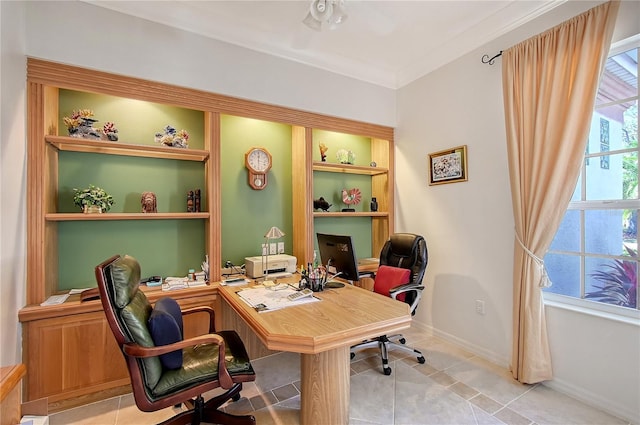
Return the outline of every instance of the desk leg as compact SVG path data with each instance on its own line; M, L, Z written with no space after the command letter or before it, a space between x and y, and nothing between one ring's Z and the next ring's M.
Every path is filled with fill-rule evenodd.
M349 421L350 377L350 367L349 346L338 348L317 354L301 354L301 425L347 425Z

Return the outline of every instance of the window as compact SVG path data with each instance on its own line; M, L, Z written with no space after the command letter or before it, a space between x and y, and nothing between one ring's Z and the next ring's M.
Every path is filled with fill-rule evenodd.
M630 309L637 311L640 307L638 288L638 212L640 205L638 190L638 56L640 37L636 36L629 42L621 43L613 48L607 61L600 83L581 172L565 216L545 257L546 268L553 285L545 290L545 298L556 298L548 294L556 294L581 300L580 305L597 310L607 310L622 314Z

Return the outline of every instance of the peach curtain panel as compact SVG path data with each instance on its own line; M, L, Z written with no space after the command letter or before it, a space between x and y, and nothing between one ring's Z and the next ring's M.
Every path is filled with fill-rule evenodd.
M547 31L510 48L503 53L503 86L509 169L515 227L513 285L513 342L511 367L514 378L523 383L536 383L552 378L552 368L546 328L542 290L548 283L542 260L562 220L576 183L584 154L600 75L607 57L619 5L619 1L612 1L598 6Z

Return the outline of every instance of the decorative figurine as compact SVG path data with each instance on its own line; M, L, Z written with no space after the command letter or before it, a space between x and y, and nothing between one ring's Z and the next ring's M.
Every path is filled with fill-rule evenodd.
M322 196L318 199L313 201L313 208L316 209L320 209L326 212L327 212L332 205L327 202Z
M142 213L157 213L157 201L155 193L147 191L142 193L141 199Z
M361 200L361 193L358 188L354 188L349 190L345 189L342 190L342 198L343 202L347 205L347 208L342 209L342 212L355 212L355 209L349 207L351 206L359 204Z
M106 137L109 141L118 141L118 130L113 122L106 122L103 127L102 132Z
M188 191L187 200L187 212L195 212L195 197L193 189Z
M71 137L100 140L118 141L118 131L113 122L106 122L102 129L97 129L92 126L99 120L92 118L94 114L93 110L89 109L80 109L78 110L73 110L70 117L64 117L63 120Z
M185 129L178 131L173 127L168 124L164 129L164 133L157 132L154 138L155 142L167 146L181 148L188 148L189 135Z
M349 164L353 165L355 161L355 155L351 150L341 149L337 151L336 156L339 163L344 164Z
M201 193L200 189L195 189L194 200L194 212L201 212Z
M378 210L378 203L376 197L372 197L370 204L370 208L371 212L377 212Z
M319 146L320 153L322 162L326 162L326 153L328 149L328 148L324 143L320 143Z

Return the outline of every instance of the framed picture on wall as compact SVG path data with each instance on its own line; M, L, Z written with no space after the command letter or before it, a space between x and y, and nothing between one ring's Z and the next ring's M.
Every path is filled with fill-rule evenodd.
M463 145L450 149L428 154L429 168L429 185L434 185L458 182L467 181L467 146Z

